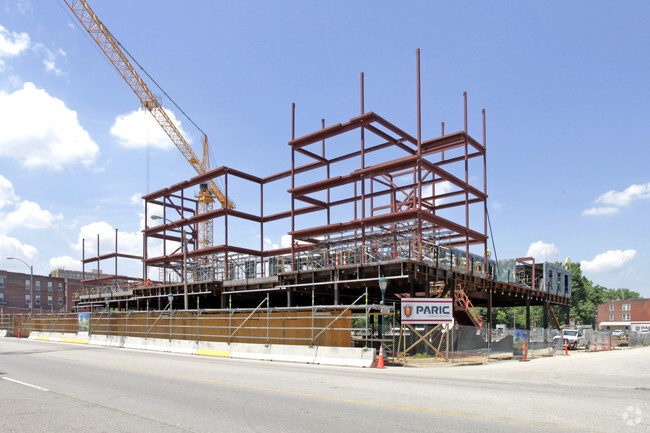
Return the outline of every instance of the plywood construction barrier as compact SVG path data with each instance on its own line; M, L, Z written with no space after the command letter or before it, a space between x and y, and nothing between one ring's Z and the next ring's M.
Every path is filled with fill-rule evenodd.
M86 332L90 335L98 335L210 342L273 344L313 346L351 347L351 311L274 311L218 313L186 312L166 311L150 312L103 312L33 316L16 316L14 323L14 336L21 329L24 337L28 337L31 331L63 333L73 333Z

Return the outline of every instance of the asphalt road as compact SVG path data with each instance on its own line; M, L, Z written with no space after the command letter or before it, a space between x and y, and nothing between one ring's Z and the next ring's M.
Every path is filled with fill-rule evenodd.
M650 432L650 347L600 353L572 353L568 356L538 359L525 363L513 361L497 362L479 366L427 367L391 367L381 370L200 357L59 343L1 338L0 343L0 432L92 431L97 432L442 432L623 432Z

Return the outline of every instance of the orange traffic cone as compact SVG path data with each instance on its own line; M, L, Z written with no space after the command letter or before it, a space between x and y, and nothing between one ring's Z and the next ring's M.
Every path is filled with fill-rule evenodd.
M594 336L594 352L597 352L598 351L597 342L597 337Z
M20 340L21 336L21 329L19 326L18 331L18 335L17 339L18 337Z
M520 361L528 361L527 356L527 346L525 337L522 341L523 345L522 346L522 360Z
M384 355L383 346L381 346L379 356L377 368L381 368L381 369L385 368L384 361Z

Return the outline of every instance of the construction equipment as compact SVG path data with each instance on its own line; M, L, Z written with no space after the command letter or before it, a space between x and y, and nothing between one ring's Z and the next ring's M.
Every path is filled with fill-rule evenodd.
M207 135L203 134L203 153L201 161L196 155L156 98L134 68L117 41L92 10L86 0L64 0L71 11L118 72L135 93L145 108L149 111L197 173L203 174L210 170ZM216 197L223 209L234 209L234 205L222 192L211 179L209 184L203 185L198 195L199 207L199 213L204 213L212 210L213 197ZM200 223L199 243L203 249L212 245L212 220Z

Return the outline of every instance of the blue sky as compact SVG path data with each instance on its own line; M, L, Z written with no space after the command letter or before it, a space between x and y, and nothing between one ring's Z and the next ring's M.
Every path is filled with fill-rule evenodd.
M469 133L481 140L481 108L487 109L488 182L489 208L498 258L526 257L581 261L586 277L609 288L627 287L650 298L650 178L647 167L650 156L650 84L648 69L650 3L640 1L612 2L348 2L212 2L143 1L126 2L95 0L90 4L108 28L208 135L214 157L213 166L225 165L264 176L290 167L291 102L297 105L297 136L319 129L322 117L331 125L359 115L359 73L365 72L366 107L416 135L415 49L421 48L423 138L436 137L444 120L447 133L463 128L463 91L469 92ZM97 233L101 234L102 253L112 250L111 232L118 227L124 252L141 252L142 204L137 195L154 191L193 176L192 169L155 124L149 124L134 94L79 28L62 1L1 0L0 19L0 257L15 256L34 264L36 273L47 274L55 267L80 268L81 237L93 248ZM198 151L200 134L163 98ZM0 269L23 270L21 263L1 261ZM281 233L272 233L268 243L281 245Z

